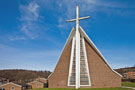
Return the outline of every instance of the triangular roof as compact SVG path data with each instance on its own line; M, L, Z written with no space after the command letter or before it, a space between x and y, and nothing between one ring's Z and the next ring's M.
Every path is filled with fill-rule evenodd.
M21 85L11 82L4 84L0 86L1 87L6 86L4 85L12 84L16 86L23 87Z
M113 70L104 57L101 53L97 48L95 45L85 32L81 26L79 26L79 28L80 36L81 34L92 47L96 52L102 59L105 63L111 70L113 72L121 77L122 77L120 74ZM71 41L72 39L75 34L75 28L72 28L72 29L69 36L63 49L60 55L59 59L60 61L60 58L63 52L67 47ZM47 77L49 78L53 73L53 72ZM57 67L58 63L58 61L56 65ZM55 69L54 70L55 72Z
M43 84L45 83L38 81L33 80L35 81L32 81L26 84L30 84L36 82Z
M115 73L121 77L122 77L120 74L113 70L104 57L95 45L85 32L82 27L78 27L81 29L79 29L81 34L82 34L87 41L94 49L103 60L108 67Z
M60 58L63 52L69 44L73 37L75 33L75 28L73 27L67 40L65 46L64 44L64 48L63 48L59 57L59 59L60 61ZM55 70L54 68L54 70L48 77L48 78L52 75ZM57 66L59 61L58 61L56 65L57 68Z

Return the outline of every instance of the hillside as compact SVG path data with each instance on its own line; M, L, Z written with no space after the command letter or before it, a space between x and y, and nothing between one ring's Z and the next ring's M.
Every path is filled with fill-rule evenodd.
M49 71L35 71L29 70L15 69L10 70L12 69L8 70L0 70L0 77L6 78L10 80L11 81L13 81L19 83L25 83L29 82L38 77L42 77L46 78L52 73Z
M116 71L122 75L125 73L130 72L128 71L132 71L135 72L135 67L124 67L126 68L115 69L115 71Z
M48 78L47 77L52 73L49 71L35 71L29 70L15 69L11 69L7 70L0 70L0 77L6 78L10 80L11 81L13 81L19 83L26 83L31 81L38 77ZM116 69L114 70L116 71L122 75L124 75L122 74L130 71L134 71L135 73L135 67L128 67L124 68Z

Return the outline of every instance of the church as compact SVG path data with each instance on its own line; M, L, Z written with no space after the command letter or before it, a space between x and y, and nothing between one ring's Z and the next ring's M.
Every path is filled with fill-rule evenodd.
M63 49L58 62L55 68L53 73L48 77L48 80L49 88L77 88L75 89L82 88L102 88L117 87L121 87L121 78L122 76L111 68L104 57L96 47L92 41L85 32L81 26L79 26L79 21L85 19L89 18L91 16L83 17L79 18L79 8L80 7L76 6L76 19L69 20L66 22L71 22L75 21L76 23L76 27L72 29L70 34Z

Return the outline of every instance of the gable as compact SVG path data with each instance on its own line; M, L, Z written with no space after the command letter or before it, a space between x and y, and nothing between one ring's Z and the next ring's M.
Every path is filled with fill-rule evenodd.
M70 43L75 33L75 28L72 28L72 29L69 36L63 49L62 52L61 52L58 60L61 60L60 59L61 57L63 52L64 52ZM55 68L53 72L47 77L50 78L54 72L56 68ZM57 66L59 61L58 61L56 65L57 68Z
M22 87L22 86L11 82L9 83L7 83L0 86L1 87L10 85L10 86L14 85L12 86L18 87Z
M79 27L79 30L81 34L85 39L88 43L93 49L102 59L104 63L108 66L110 70L119 76L122 77L120 74L113 70L107 62L106 60L101 53L97 48L93 42L92 41L87 35L84 31L82 27Z

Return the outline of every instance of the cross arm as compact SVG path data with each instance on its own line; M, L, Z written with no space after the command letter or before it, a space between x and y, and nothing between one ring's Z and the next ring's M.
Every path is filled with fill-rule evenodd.
M78 19L80 20L87 19L91 17L89 16L85 16L87 17L82 17Z
M70 19L72 20L68 20L65 22L73 22L77 20L75 19Z
M80 20L87 19L91 17L89 16L85 16L87 17L82 17L78 19ZM75 19L70 19L72 20L68 20L65 22L73 22L77 20Z

